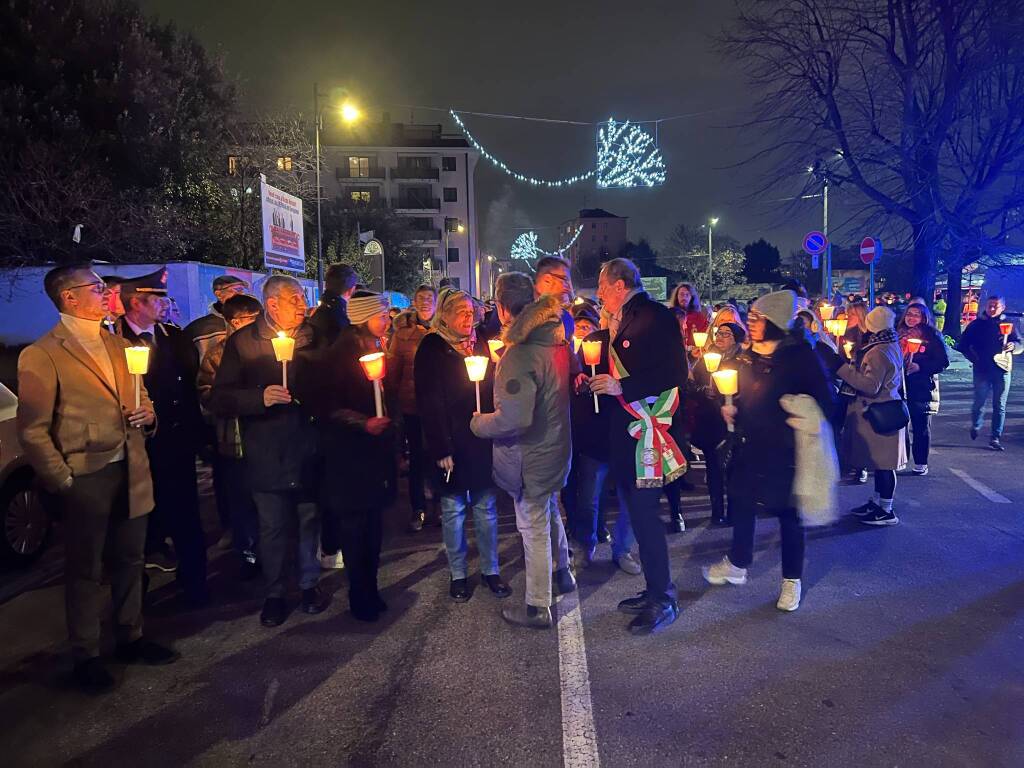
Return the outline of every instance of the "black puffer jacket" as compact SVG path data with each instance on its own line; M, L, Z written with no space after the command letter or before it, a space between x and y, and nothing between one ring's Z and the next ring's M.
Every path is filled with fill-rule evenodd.
M906 328L900 330L900 339L906 359L906 338L919 338L925 343L914 356L913 361L921 369L915 373L906 375L906 397L908 402L926 406L927 412L933 415L938 413L940 402L938 375L949 366L949 358L943 338L937 331L929 326L920 326L911 330Z

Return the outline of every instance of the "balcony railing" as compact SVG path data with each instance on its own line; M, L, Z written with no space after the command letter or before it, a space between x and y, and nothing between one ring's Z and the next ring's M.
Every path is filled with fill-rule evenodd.
M368 168L367 172L363 174L356 170L346 166L336 167L336 179L340 180L353 179L382 179L386 178L386 168L382 166L372 166Z
M427 210L440 211L440 202L439 198L430 198L425 196L409 195L397 197L391 199L391 204L394 209L417 210Z
M387 205L387 198L372 196L370 201L353 200L349 195L338 196L338 201L342 208L346 209L369 208L374 208Z
M391 169L391 179L398 179L435 180L439 180L439 169L435 168L427 167L400 166Z

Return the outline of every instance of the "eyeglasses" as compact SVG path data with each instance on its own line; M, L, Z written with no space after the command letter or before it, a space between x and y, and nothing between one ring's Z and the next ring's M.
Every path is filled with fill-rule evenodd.
M732 331L726 328L721 328L715 331L715 337L733 337L734 335Z
M93 282L75 285L64 289L65 290L75 290L81 288L89 288L94 294L101 295L112 292L112 288L101 281Z

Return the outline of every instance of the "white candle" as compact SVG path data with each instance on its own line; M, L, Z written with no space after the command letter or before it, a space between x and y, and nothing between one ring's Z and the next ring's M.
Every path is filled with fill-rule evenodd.
M287 390L287 362L293 359L295 343L294 338L288 337L284 331L279 331L276 337L271 339L274 350L276 360L282 363L282 386Z

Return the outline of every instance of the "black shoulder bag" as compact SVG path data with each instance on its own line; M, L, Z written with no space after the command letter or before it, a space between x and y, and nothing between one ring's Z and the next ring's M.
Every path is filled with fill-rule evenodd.
M865 417L874 431L881 435L889 435L896 434L910 423L910 416L906 401L906 382L901 359L900 369L902 382L901 391L901 399L879 403L872 404L865 409Z

